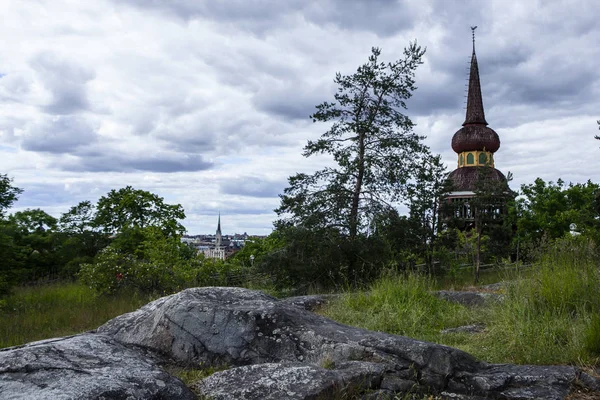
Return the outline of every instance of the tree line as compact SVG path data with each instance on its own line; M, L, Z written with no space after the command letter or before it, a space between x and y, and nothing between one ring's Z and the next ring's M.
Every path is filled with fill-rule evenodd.
M315 123L326 123L329 127L319 139L308 141L302 153L308 158L321 153L329 155L331 162L315 172L297 174L289 178L288 186L281 195L273 233L265 239L249 241L243 249L225 262L205 259L193 249L182 243L184 211L180 204L169 205L158 195L129 187L110 191L95 204L84 200L56 219L38 208L6 214L21 193L7 175L0 175L0 294L8 292L10 286L51 276L67 279L79 279L104 294L126 289L154 292L169 292L188 286L211 284L231 284L227 277L232 274L262 274L275 289L348 286L366 285L386 272L419 268L429 274L443 274L463 264L494 263L533 261L540 246L568 234L587 236L597 243L600 238L600 187L591 181L581 184L537 181L521 186L519 193L511 191L505 183L496 184L486 177L491 167L481 167L474 198L469 201L474 217L468 221L457 217L456 205L444 201L452 186L440 157L423 143L424 138L414 132L414 124L406 114L406 103L416 88L414 77L425 51L415 41L405 49L401 58L392 62L381 62L381 49L374 48L367 62L350 75L336 74L337 91L332 101L319 104L311 118Z

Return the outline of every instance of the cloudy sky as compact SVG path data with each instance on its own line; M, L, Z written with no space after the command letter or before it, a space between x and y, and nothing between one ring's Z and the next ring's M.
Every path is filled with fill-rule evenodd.
M382 47L384 61L396 60L411 39L426 47L425 63L417 70L417 89L406 111L434 151L453 169L457 160L449 145L452 136L464 121L465 87L471 50L471 25L477 25L477 50L487 121L499 133L502 144L496 155L496 168L514 174L513 189L534 179L600 182L600 142L593 139L600 116L600 3L596 0L165 0L1 0L0 49L0 173L8 174L24 191L14 210L39 207L56 216L83 200L95 201L110 190L130 185L159 194L171 203L183 204L188 218L183 222L190 234L214 232L219 210L224 233L269 234L275 215L273 211L290 175L314 170L327 163L327 159L302 159L301 150L306 141L327 130L327 125L315 124L308 118L318 103L333 99L335 72L350 73L367 60L372 46Z

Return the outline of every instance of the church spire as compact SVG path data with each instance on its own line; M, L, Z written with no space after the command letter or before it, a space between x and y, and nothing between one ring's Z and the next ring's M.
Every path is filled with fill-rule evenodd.
M476 27L471 27L472 32L473 48L470 69L469 83L466 114L466 118L463 126L471 124L480 124L487 125L485 118L478 67L475 49L475 31Z
M216 235L215 247L220 248L222 243L222 235L220 221L220 211L219 213L218 220L218 224L217 228Z

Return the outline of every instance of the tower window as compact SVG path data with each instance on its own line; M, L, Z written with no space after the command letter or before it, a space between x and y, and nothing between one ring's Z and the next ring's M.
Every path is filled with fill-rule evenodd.
M473 165L475 163L474 158L474 157L473 153L468 153L467 156L466 161L467 159L467 165Z
M480 153L479 156L479 164L485 165L487 162L487 157L485 153Z
M459 166L462 166L464 163L464 158L463 154L460 154L459 159Z

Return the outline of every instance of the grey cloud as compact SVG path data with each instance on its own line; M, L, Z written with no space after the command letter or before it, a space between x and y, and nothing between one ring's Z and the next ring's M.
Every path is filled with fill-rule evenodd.
M194 154L160 153L150 155L122 154L111 152L107 154L100 154L96 152L82 153L74 160L61 160L55 162L56 166L63 170L78 172L125 172L144 171L162 173L185 172L190 172L210 169L214 163L205 161L202 156Z
M326 88L307 87L300 82L295 82L295 84L291 83L279 88L270 88L266 87L260 90L253 98L253 103L258 109L277 117L282 117L287 120L308 120L309 116L316 111L315 106L327 100L331 100L333 96L326 92Z
M52 118L46 117L39 123L33 125L26 129L21 145L23 149L30 151L35 151L53 153L68 153L80 147L92 144L97 140L97 134L94 128L89 125L83 117L71 116L61 116Z
M20 186L24 191L15 206L22 207L36 208L57 205L73 201L73 197L72 194L65 190L64 184L30 183L24 186Z
M283 28L285 20L291 15L298 14L311 23L320 24L331 24L342 29L353 30L371 31L381 36L389 36L393 34L413 27L415 16L412 10L405 1L397 0L374 0L370 1L356 0L324 0L317 2L311 2L300 0L273 1L269 0L235 0L224 2L205 0L173 0L168 2L160 0L125 0L128 5L169 13L186 21L197 18L203 18L232 23L239 29L248 31L261 35L269 31Z
M275 181L260 177L251 176L247 177L240 177L236 179L231 179L221 183L220 186L220 192L226 194L263 198L276 197L283 192L283 188L287 185L285 181Z
M45 52L37 54L29 63L34 70L46 89L50 91L52 98L51 102L44 106L44 110L49 113L62 115L75 113L79 111L88 109L90 105L87 96L86 83L95 77L93 72L77 64L63 59L52 53Z
M412 28L416 19L415 13L408 5L406 1L396 0L374 0L370 1L358 0L331 0L327 1L312 2L306 13L306 19L318 24L329 23L344 29L351 30L371 31L380 36L389 36Z

